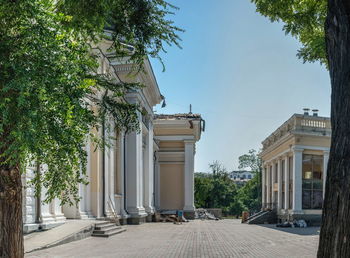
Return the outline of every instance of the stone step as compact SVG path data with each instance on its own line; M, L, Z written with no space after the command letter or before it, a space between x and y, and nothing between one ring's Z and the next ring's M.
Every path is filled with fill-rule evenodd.
M99 231L95 230L92 235L92 236L97 237L103 237L107 238L113 235L122 233L123 232L127 230L125 228L117 227L116 225L116 227L110 230L104 231Z
M100 221L95 223L95 228L97 226L101 226L111 224L113 224L109 221Z
M95 228L93 232L94 233L100 234L104 234L112 231L116 229L121 229L121 227L119 226L112 225L114 226L102 229L97 229Z
M109 223L107 224L103 224L95 225L95 230L105 230L111 228L118 226L117 225L113 223Z

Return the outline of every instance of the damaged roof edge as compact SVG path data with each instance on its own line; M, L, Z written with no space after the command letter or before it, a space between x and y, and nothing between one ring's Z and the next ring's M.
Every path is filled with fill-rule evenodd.
M160 119L158 120L167 119L175 119L179 120L186 119L195 119L202 120L202 118L200 114L181 113L180 113L178 114L156 114L154 115L154 119Z

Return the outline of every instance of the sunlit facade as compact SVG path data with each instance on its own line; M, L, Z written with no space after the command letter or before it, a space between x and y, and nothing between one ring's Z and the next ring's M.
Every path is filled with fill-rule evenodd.
M262 197L263 209L268 209L275 210L280 220L304 219L310 223L318 224L321 220L322 208L325 187L326 171L329 155L331 130L330 119L326 117L319 117L316 110L311 116L307 111L303 114L295 114L262 142L263 146L261 157L263 161L262 190Z

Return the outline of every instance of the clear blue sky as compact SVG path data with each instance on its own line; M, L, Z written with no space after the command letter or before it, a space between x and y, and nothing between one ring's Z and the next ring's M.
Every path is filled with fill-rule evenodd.
M318 108L322 116L330 116L330 82L327 70L318 64L305 64L295 56L300 43L282 32L282 24L270 23L268 19L255 12L255 6L248 0L176 0L171 2L180 8L173 20L186 31L182 36L182 50L175 47L168 48L168 53L163 56L167 71L163 72L159 61L152 60L153 66L162 94L166 97L167 108L156 107L157 113L177 113L189 111L189 104L192 104L194 113L200 113L205 120L207 126L197 147L195 166L196 171L208 171L208 164L215 160L221 161L229 171L238 168L238 157L252 149L259 149L263 140L294 113L301 113L303 107Z

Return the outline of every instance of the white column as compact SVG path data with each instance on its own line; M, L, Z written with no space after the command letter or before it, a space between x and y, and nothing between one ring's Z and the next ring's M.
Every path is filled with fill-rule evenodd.
M286 210L289 209L289 177L289 157L287 154L284 159L285 163L284 171L285 185L285 205L284 209Z
M143 217L147 215L143 206L142 197L143 192L142 189L143 182L142 157L142 126L139 132L132 132L127 135L126 161L127 178L126 197L127 197L126 204L128 213L133 217ZM141 115L139 114L140 120L139 118L140 124L142 123L141 119Z
M70 206L69 204L66 204L62 207L63 209L64 216L69 219L87 219L92 216L91 215L91 160L91 142L88 140L85 147L85 150L87 154L86 174L86 178L89 183L88 185L83 184L79 184L79 197L81 198L79 202L75 205Z
M271 171L272 184L271 191L272 196L271 197L271 208L276 208L276 202L277 202L274 189L275 188L276 174L276 164L274 160L271 165L272 168Z
M153 153L153 125L151 121L149 123L149 130L146 136L146 142L144 160L144 207L147 213L149 214L153 214L154 212L153 202L154 186L153 187L154 181L154 174Z
M282 209L283 208L282 205L283 200L282 199L282 160L280 159L278 159L277 164L277 174L278 190L277 207L278 211Z
M24 233L27 233L38 229L38 224L34 224L36 223L36 199L34 191L35 190L33 185L29 183L34 177L36 172L34 167L27 167L26 172L26 173L22 175L23 195L23 209L22 207L23 213L23 227Z
M302 212L302 159L303 149L295 148L293 148L293 213L298 213Z
M64 222L66 219L62 211L61 201L57 198L55 198L52 202L53 213L56 222Z
M271 173L270 164L267 164L266 169L267 176L266 177L267 185L266 183L267 188L266 195L266 204L267 202L266 208L271 208Z
M115 135L116 135L114 127L111 125L112 129L108 132L106 129L105 136L106 134L106 140L111 144L105 148L105 208L107 216L113 216L113 212L115 212L115 206L116 208L114 195L115 189L115 174L116 168L115 164L116 164L115 150L116 146Z
M126 167L124 163L124 158L125 160L126 155L124 147L126 143L126 138L124 133L122 132L119 137L120 137L120 142L119 149L120 147L119 155L120 165L119 172L121 173L119 179L120 177L120 182L118 182L120 191L118 194L120 194L120 212L122 217L124 218L128 217L126 210L125 211L126 207L125 199L126 201L125 194L126 196L126 191L124 183L126 179L125 176L125 172Z
M53 203L51 202L49 203L43 202L46 198L47 189L43 186L41 188L41 208L42 220L43 224L46 224L54 222L54 216L53 207ZM40 167L42 175L43 174L47 171L47 166L45 165L41 165Z
M265 175L266 177L266 169L264 164L263 163L262 168L261 182L262 188L262 211L266 206L266 198L265 194L266 184Z
M155 207L158 209L160 209L160 171L159 154L157 150L156 154L155 169Z
M184 199L184 211L194 211L195 207L194 206L194 151L195 151L194 147L195 145L194 141L185 141L185 162L184 167L185 165L184 184L185 188Z
M329 152L328 150L323 152L323 199L325 196L326 182L327 176L327 172L329 156Z

